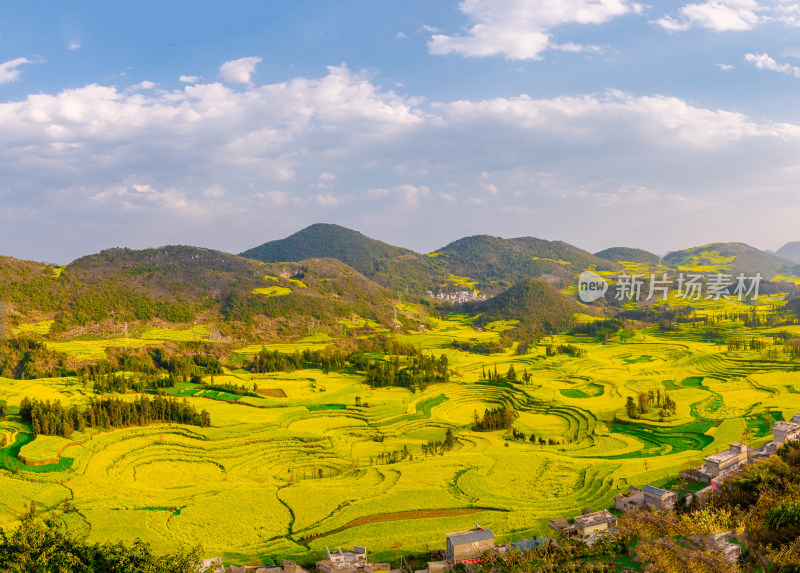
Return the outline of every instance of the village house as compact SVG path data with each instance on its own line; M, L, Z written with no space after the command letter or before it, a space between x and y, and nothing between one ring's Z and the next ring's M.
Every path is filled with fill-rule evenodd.
M549 520L549 524L565 538L569 539L570 538L577 536L578 532L576 526L569 524L567 520L562 518L558 518Z
M647 485L643 488L644 502L647 507L649 507L660 510L668 510L673 508L677 500L677 494L672 491L654 487L655 486Z
M774 423L772 429L773 439L762 447L755 453L754 457L759 459L771 456L787 441L800 441L800 414L795 414L790 421L785 421L781 420Z
M722 482L732 472L750 463L759 454L754 449L741 442L734 442L729 444L728 449L704 458L705 463L696 468L681 471L679 475L683 478L714 485Z
M596 534L601 533L613 532L616 528L617 524L617 518L606 509L596 512L590 512L585 511L583 515L575 517L574 522L578 535L583 541L587 541Z
M705 463L705 471L714 478L730 471L733 471L747 464L753 458L754 450L745 444L738 442L729 443L729 449L710 456L704 459Z
M631 511L639 508L644 505L644 493L642 489L634 486L629 486L629 491L627 494L621 493L614 498L614 505L617 510L624 511Z
M623 511L631 511L643 507L648 507L660 510L672 509L677 501L677 494L671 491L648 485L642 489L630 485L628 494L620 494L614 498L614 504L616 509Z
M451 533L446 534L446 559L454 563L474 561L480 559L485 552L494 548L494 535L490 530L480 527L469 530Z
M373 573L377 571L391 571L390 565L386 563L370 563L367 558L367 551L365 547L355 546L352 551L343 551L340 547L338 551L332 552L326 547L326 552L327 558L316 563L316 570L322 573Z

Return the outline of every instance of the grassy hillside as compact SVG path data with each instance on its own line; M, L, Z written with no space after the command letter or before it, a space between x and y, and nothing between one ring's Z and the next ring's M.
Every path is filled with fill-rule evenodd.
M390 245L370 238L358 232L334 224L314 224L284 239L271 241L241 253L241 256L269 263L282 262L294 262L312 258L334 258L339 260L386 287L398 290L425 290L443 276L430 259L410 250Z
M510 333L511 337L518 339L531 339L546 335L564 332L572 326L574 315L580 311L579 304L549 284L537 279L529 278L517 284L499 295L477 304L467 306L470 312L480 314L479 323L485 324L499 320L518 321L519 325Z
M342 327L340 322L356 316L376 328L391 325L393 312L392 293L335 259L319 259L287 264L266 264L213 250L181 246L168 246L147 250L112 249L78 259L58 272L53 267L5 258L0 263L0 293L7 302L7 330L62 336L116 332L124 321L132 326L160 321L177 324L202 322L241 336L270 339L275 337L294 338L310 333L316 327L339 331Z
M487 285L508 286L532 277L547 277L554 282L571 281L574 276L589 268L608 271L618 268L616 264L561 241L550 241L529 237L506 239L485 235L479 235L460 239L431 254L445 268L453 275L469 277Z
M663 257L665 261L679 268L690 269L701 272L724 272L730 274L744 273L749 274L760 273L765 280L788 280L800 278L800 266L792 261L774 254L765 252L742 243L714 243L670 253Z
M654 266L660 265L662 260L659 256L644 250L636 248L618 247L614 247L595 253L595 256L613 262L621 262L619 261L639 263Z

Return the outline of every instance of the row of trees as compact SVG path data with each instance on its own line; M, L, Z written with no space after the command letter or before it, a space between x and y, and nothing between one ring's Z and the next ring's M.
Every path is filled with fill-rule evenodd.
M251 372L263 373L283 371L287 372L302 368L320 368L326 371L364 372L367 383L373 387L399 386L424 388L429 384L449 381L450 372L447 356L443 354L438 357L426 355L414 347L389 341L383 342L374 342L369 348L359 348L349 353L338 350L321 351L308 349L290 354L262 349L248 365ZM388 354L388 359L376 358L375 353Z
M677 404L666 392L662 394L660 390L645 392L640 392L635 399L632 395L627 397L625 408L629 418L636 419L643 415L648 414L650 408L654 405L659 408L659 415L662 422L665 417L676 414Z
M136 392L140 393L149 392L157 392L162 389L175 387L177 382L180 381L175 375L171 374L167 376L156 375L132 376L127 376L123 374L116 374L110 373L103 376L93 376L92 391L97 394L118 393ZM83 377L84 386L89 379L88 377Z
M307 349L302 352L296 352L292 354L282 353L276 350L272 351L263 348L253 359L247 367L254 373L288 372L309 367L337 371L345 369L349 364L346 354L338 350L328 351L311 350Z
M487 370L484 365L482 368L482 379L494 382L504 382L516 383L520 381L526 385L530 383L532 376L527 370L527 368L524 370L521 376L518 375L512 363L504 376L498 373L497 367L495 364L493 371L491 368Z
M757 350L763 350L767 348L771 345L769 341L752 337L748 340L737 338L729 339L727 342L727 347L728 351Z
M473 417L473 429L477 431L485 431L506 430L511 429L515 416L514 411L503 406L499 406L496 408L486 410L481 418L475 410Z
M574 357L581 358L586 356L586 350L572 344L566 344L552 345L553 344L546 346L546 356L554 356L562 354L566 354Z
M373 387L402 386L411 388L416 387L424 390L430 383L443 383L449 381L450 372L448 358L444 353L438 357L430 356L417 352L401 361L400 357L396 356L389 360L375 360L367 361L363 366L367 383Z
M195 407L189 404L187 400L180 401L176 399L157 395L152 400L146 396L140 396L131 402L110 398L93 399L82 412L77 406L64 407L60 402L41 401L24 397L21 403L19 412L23 422L31 425L34 435L56 435L69 438L74 431L83 431L88 428L99 427L107 429L130 426L143 426L158 422L171 422L208 427L211 423L210 415L205 409L198 413Z

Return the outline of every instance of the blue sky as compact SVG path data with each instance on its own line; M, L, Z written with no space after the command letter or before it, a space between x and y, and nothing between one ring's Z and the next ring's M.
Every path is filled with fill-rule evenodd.
M428 252L465 235L531 236L563 240L594 252L610 246L636 246L659 253L715 241L741 241L772 251L800 236L796 223L800 214L800 3L777 0L665 1L651 4L629 0L382 0L192 2L5 2L0 9L0 254L62 263L105 248L190 244L238 252L317 222L336 222L394 244Z

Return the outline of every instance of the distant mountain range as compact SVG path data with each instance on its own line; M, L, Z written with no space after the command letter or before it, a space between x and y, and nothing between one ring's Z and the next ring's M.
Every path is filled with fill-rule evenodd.
M561 326L581 306L558 289L570 286L583 270L622 271L625 263L636 263L648 269L660 264L679 270L756 274L773 281L800 281L800 242L786 244L775 255L740 243L715 243L674 252L662 258L641 249L616 247L593 254L563 242L526 237L506 239L484 235L464 237L426 255L384 243L340 226L318 223L280 240L271 241L237 255L182 245L143 250L111 249L81 258L64 267L0 257L0 299L5 300L8 325L47 319L55 320L53 332L92 331L92 326L122 321L189 323L200 321L218 324L221 334L255 338L297 336L310 333L316 325L339 330L343 325L371 324L385 328L394 326L394 305L399 295L428 301L426 291L472 289L499 296L466 309L492 319L518 319L535 332L546 332ZM426 318L399 313L402 326L415 329Z
M241 253L242 257L252 258L264 262L299 261L314 257L337 258L385 287L401 290L423 291L441 285L457 286L463 282L458 278L465 278L484 290L498 292L526 278L539 277L561 280L569 279L592 265L601 270L613 270L619 268L617 264L560 241L548 241L530 237L506 239L484 235L472 236L457 240L434 252L426 255L371 239L360 233L337 225L327 224L315 224L284 239L271 241Z
M775 254L786 259L788 259L796 263L800 263L800 241L797 241L788 243L779 249Z

